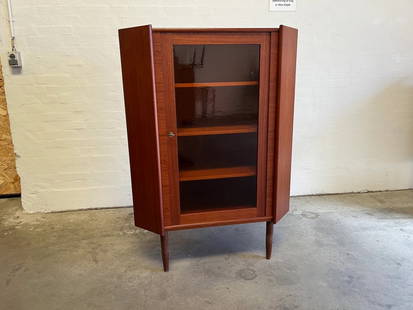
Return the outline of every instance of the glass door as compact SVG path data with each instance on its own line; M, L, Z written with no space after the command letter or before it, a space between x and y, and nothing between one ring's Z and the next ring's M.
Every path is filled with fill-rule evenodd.
M265 193L260 188L265 190L266 120L266 97L268 82L262 83L266 73L260 70L265 54L261 43L239 43L211 42L192 44L187 40L183 45L178 42L172 42L176 132L169 133L177 136L177 161L179 172L179 187L178 191L180 214L186 214L211 211L258 209L264 211Z

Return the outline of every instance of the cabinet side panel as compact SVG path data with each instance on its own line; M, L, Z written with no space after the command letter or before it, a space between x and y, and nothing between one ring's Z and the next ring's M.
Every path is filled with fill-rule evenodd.
M163 234L162 199L160 175L160 165L158 133L158 127L156 113L156 100L152 44L152 30L150 25L139 27L119 30L120 51L121 57L124 95L128 137L132 187L135 225L159 234Z
M279 34L279 65L277 95L278 98L277 103L276 133L276 165L274 201L275 212L275 222L279 221L289 210L290 190L291 166L292 144L293 118L295 91L296 60L297 48L297 37L298 33L297 29L281 26Z

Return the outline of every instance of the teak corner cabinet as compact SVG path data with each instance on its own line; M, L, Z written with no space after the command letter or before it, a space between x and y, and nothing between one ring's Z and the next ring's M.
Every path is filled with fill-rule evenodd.
M223 225L257 222L266 222L266 258L271 256L273 224L277 222L287 213L289 208L293 113L297 40L297 30L289 27L253 29L153 29L150 25L119 30L120 46L130 161L135 225L160 235L164 270L169 270L168 243L168 232L174 230Z

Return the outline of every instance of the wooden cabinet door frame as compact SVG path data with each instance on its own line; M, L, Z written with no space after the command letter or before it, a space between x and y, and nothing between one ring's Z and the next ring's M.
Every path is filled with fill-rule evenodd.
M164 195L164 201L165 226L188 225L204 222L210 224L215 222L237 220L245 220L259 218L272 215L266 214L267 192L266 185L267 179L268 105L270 54L270 33L165 33L154 33L154 55L157 80L159 131L161 155L162 179ZM259 98L257 168L257 206L253 208L227 209L212 211L203 211L180 214L179 179L177 136L172 137L168 136L169 132L177 133L173 52L173 45L192 45L195 44L256 44L260 46Z

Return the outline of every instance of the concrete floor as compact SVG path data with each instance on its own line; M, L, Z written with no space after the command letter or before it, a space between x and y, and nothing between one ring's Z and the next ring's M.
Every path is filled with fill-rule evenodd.
M0 199L0 309L195 309L409 309L413 309L413 191L390 192L325 196L299 197L292 199L292 211L275 228L273 258L269 261L264 258L264 223L210 228L174 232L170 234L171 270L168 274L162 271L158 236L133 227L131 208L46 214L27 214L22 212L19 199Z

